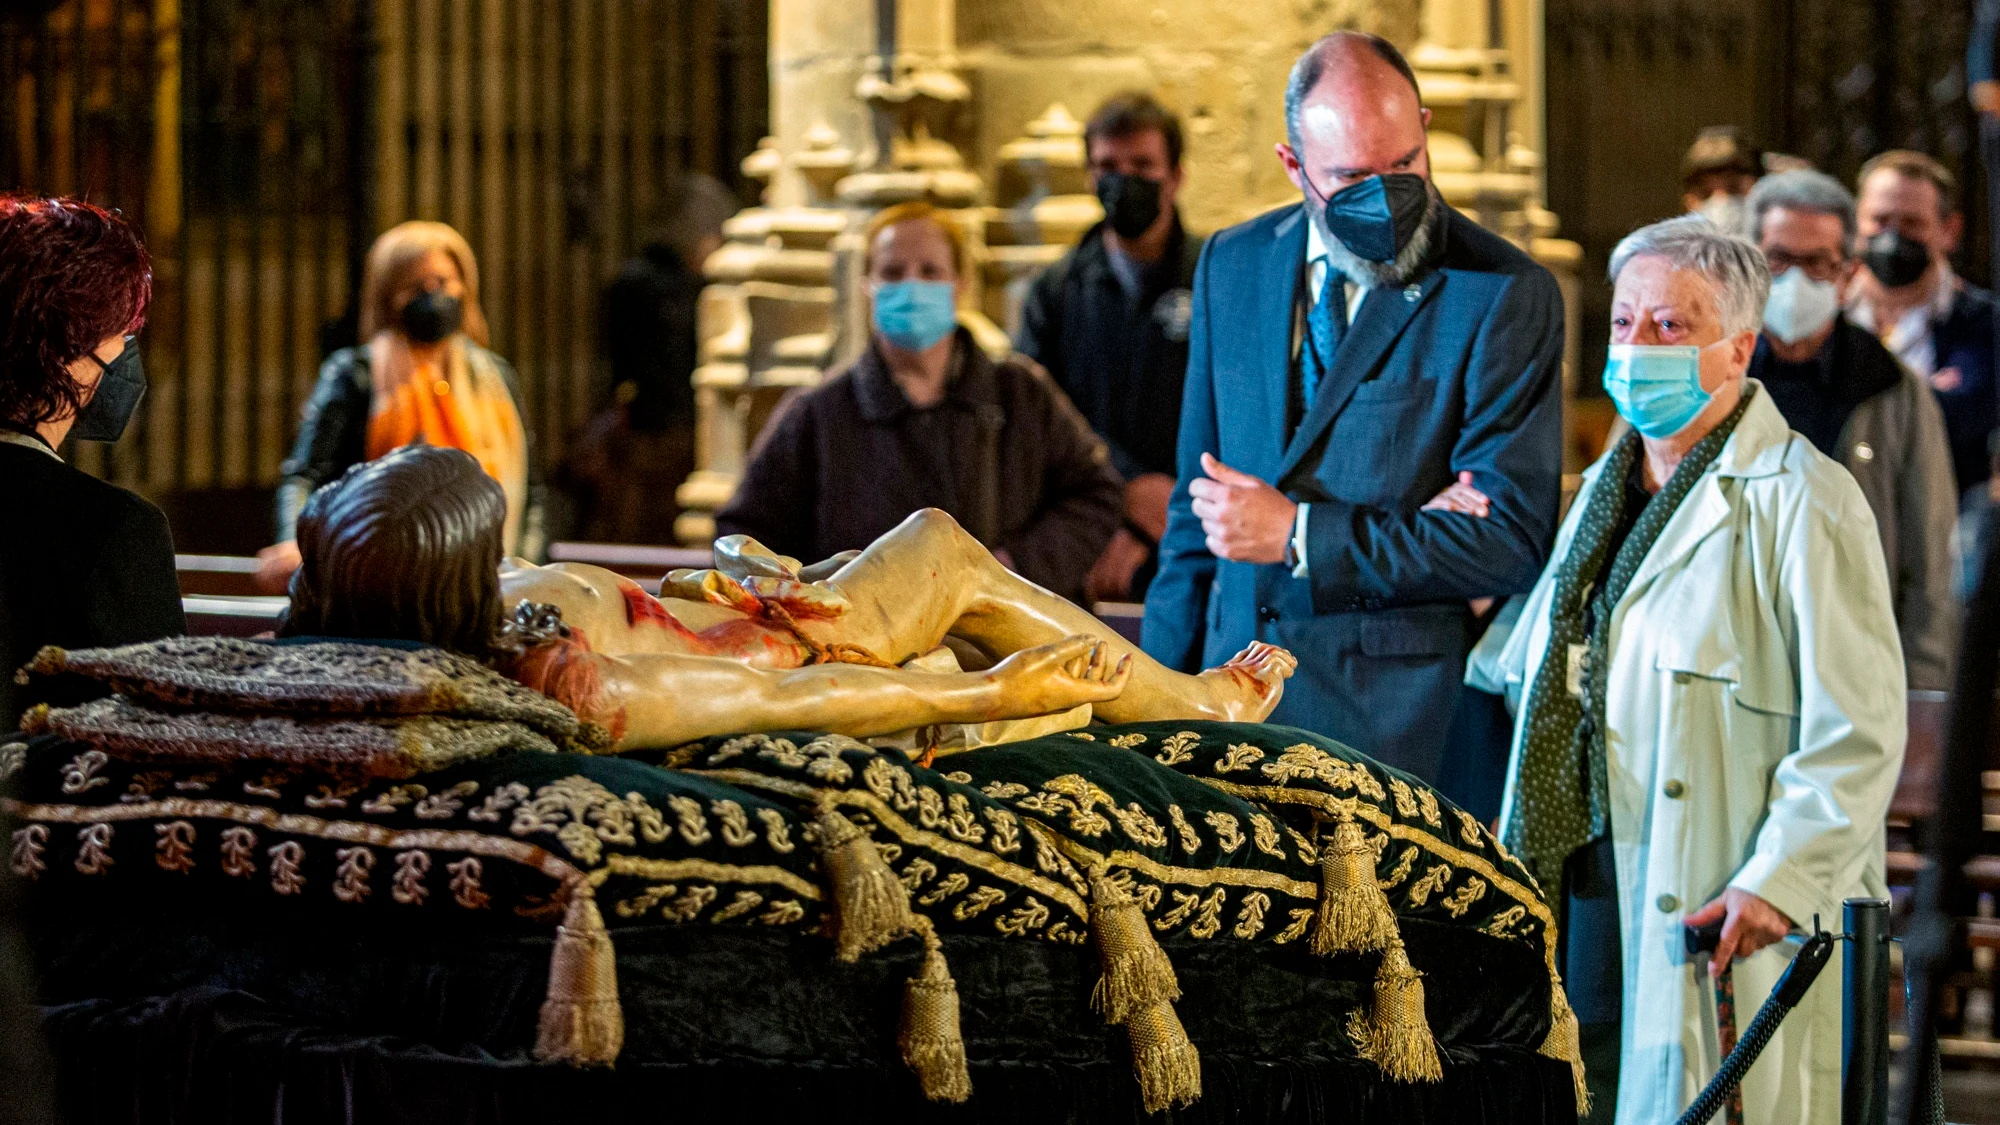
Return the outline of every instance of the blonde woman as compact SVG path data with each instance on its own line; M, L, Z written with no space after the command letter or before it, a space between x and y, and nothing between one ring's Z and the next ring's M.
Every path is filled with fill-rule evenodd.
M542 547L539 483L532 468L515 375L509 363L486 348L490 338L480 303L477 264L466 240L448 224L413 220L398 225L377 238L366 260L359 306L360 346L336 351L325 360L276 497L277 544L260 552L259 585L280 593L300 564L295 535L296 519L312 492L350 467L414 442L464 450L500 484L508 502L503 543L506 554L537 558Z

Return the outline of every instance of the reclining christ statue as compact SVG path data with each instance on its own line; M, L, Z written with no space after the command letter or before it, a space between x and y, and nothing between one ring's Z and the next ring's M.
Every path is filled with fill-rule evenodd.
M990 723L1062 714L1086 705L1109 722L1190 719L1260 722L1275 706L1296 662L1288 651L1258 642L1222 666L1191 676L1162 667L1084 610L1012 573L942 511L922 510L863 551L805 568L739 536L717 543L718 569L670 573L657 599L629 579L594 566L500 561L504 495L469 455L454 450L415 444L354 468L310 498L297 527L303 563L293 579L285 635L420 641L476 657L563 702L610 733L615 749L671 746L717 734L812 728L864 739L931 726ZM938 651L949 637L993 664L967 672Z

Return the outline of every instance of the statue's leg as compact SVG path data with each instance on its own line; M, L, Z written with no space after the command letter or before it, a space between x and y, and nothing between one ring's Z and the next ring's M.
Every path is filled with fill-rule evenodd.
M1165 668L1083 609L1005 569L988 550L944 512L928 509L914 514L827 579L851 604L837 620L798 622L819 643L855 645L896 664L933 649L948 634L972 643L994 659L1070 636L1089 635L1105 640L1117 656L1132 658L1132 675L1119 699L1094 705L1099 716L1114 722L1180 718L1255 721L1268 715L1294 663L1288 653L1258 644L1223 667L1191 676Z

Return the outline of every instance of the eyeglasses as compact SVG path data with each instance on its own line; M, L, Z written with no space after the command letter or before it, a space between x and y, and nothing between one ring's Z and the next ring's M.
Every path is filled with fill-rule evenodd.
M1780 249L1772 249L1764 252L1770 272L1775 278L1796 267L1802 269L1807 276L1817 281L1828 281L1836 279L1844 260L1841 256L1829 251L1822 251L1807 255L1796 255Z

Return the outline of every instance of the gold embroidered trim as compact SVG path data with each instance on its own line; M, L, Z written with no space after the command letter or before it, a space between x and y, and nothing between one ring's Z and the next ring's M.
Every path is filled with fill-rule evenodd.
M1402 824L1372 805L1317 792L1266 786L1247 786L1211 778L1198 778L1202 782L1219 791L1251 801L1280 802L1304 805L1335 818L1340 812L1348 812L1384 831L1392 838L1417 844L1438 857L1484 876L1493 887L1518 902L1546 928L1545 946L1549 961L1553 965L1557 931L1553 914L1537 895L1526 886L1501 872L1484 856L1463 850L1420 828Z
M1205 888L1220 885L1254 887L1276 890L1296 898L1316 901L1320 891L1316 884L1292 879L1280 873L1248 868L1221 868L1198 870L1162 864L1142 854L1124 850L1099 853L1066 837L1051 834L1051 838L1070 860L1089 870L1105 865L1129 868L1157 881Z
M612 853L605 856L604 865L588 874L585 880L593 887L601 886L611 876L625 876L660 881L694 878L723 883L754 883L780 886L802 898L818 901L823 897L820 887L790 871L777 866L724 864L698 858L666 860Z
M329 821L316 817L227 801L171 796L143 802L106 806L45 805L0 798L0 810L23 820L73 824L98 824L128 820L197 818L223 820L262 827L276 832L398 849L429 848L512 860L568 885L584 878L582 870L539 846L520 841L462 830L436 829L397 830L371 824L348 821Z
M1079 916L1088 916L1086 901L1072 889L1035 872L996 857L989 852L919 828L903 818L889 804L866 790L817 790L806 784L745 770L719 769L686 771L747 788L763 790L803 800L814 800L822 795L838 804L867 810L880 824L905 842L916 843L964 864L1057 901Z

